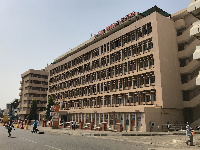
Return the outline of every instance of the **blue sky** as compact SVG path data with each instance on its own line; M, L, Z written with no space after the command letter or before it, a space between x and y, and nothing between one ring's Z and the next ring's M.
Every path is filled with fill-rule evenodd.
M0 108L3 109L6 107L6 103L8 103L19 97L19 90L21 78L21 74L30 69L40 70L48 64L52 63L54 59L82 43L90 38L92 32L94 34L108 26L133 11L138 12L143 12L156 5L165 11L172 14L189 6L190 0L123 0L117 0L113 1L109 0L33 0L0 0L0 80Z

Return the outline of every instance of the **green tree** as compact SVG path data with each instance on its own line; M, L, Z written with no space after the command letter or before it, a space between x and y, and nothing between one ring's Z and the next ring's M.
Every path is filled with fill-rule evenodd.
M51 106L55 105L55 103L51 95L48 100L48 104L46 110L46 118L47 120L51 120L51 118L50 114L51 110L50 111Z
M13 114L13 110L17 109L17 108L19 104L18 99L14 98L16 99L11 103L11 109L10 112L11 110L10 115L11 117Z
M32 100L31 103L30 113L27 117L27 119L32 120L37 120L37 100Z
M15 109L17 108L19 104L18 99L15 99L11 104L12 108Z

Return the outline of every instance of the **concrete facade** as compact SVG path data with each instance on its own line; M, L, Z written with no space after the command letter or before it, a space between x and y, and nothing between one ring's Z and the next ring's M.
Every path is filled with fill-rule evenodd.
M31 101L33 100L37 100L38 114L46 109L47 98L48 82L48 72L43 69L42 70L38 70L30 69L21 75L22 79L21 83L21 87L18 89L22 91L19 94L20 98L19 100L18 111L18 115L22 120L26 119L27 115L30 114Z
M199 20L185 9L168 17L165 16L163 11L154 11L145 16L139 13L136 13L125 21L108 31L101 32L97 36L92 38L54 60L54 63L47 67L49 71L48 96L52 96L56 102L60 104L60 114L61 118L68 122L74 120L79 123L83 123L83 127L87 127L87 123L93 122L93 128L96 129L102 126L105 121L109 130L117 130L117 123L122 123L123 130L142 131L164 131L164 125L171 124L182 124L188 121L193 122L200 117L197 112L199 103L199 88L196 81L200 68L200 63L192 58L196 47L200 42L196 37L190 35L191 24Z

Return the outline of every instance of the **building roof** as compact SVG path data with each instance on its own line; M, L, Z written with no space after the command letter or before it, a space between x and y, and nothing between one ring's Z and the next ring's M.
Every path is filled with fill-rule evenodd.
M164 11L155 5L155 6L151 8L140 14L141 16L145 17L149 15L154 12L157 12L166 17L170 17L168 16L172 15Z

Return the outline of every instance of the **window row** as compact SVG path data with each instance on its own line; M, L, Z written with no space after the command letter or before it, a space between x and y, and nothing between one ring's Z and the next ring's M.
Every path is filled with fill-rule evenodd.
M131 40L132 42L147 34L149 34L152 32L152 28L151 23L147 23L147 24L132 31L128 33L123 35L116 39L111 42L109 42L103 45L88 52L66 63L53 69L54 70L50 70L50 76L51 76L62 71L67 70L73 67L83 63L83 62L90 61L91 59L96 57L103 53L111 51L116 47L124 46L125 44L130 42Z
M100 83L91 85L62 92L57 93L57 95L56 99L60 99L65 98L69 99L74 98L85 96L95 95L100 94L106 93L126 90L140 88L152 86L156 85L155 84L155 79L154 72L150 72L148 73L142 74L135 76L127 77L110 81ZM63 90L65 86L65 84L60 84L58 85L51 86L49 87L49 91L50 93L54 92L58 92L59 90Z
M125 75L132 72L132 73L145 70L148 69L150 69L154 67L154 60L152 55L148 55L147 57L142 57L144 58L130 61L117 65L98 71L85 75L82 76L77 78L71 79L71 77L77 75L72 73L66 74L64 73L54 77L50 78L49 82L51 88L51 83L55 84L53 85L60 84L65 84L64 88L72 88L74 87L92 83L95 82L107 79L112 78L123 75ZM56 83L61 81L65 81L61 83Z
M144 91L141 91L129 93L125 93L109 95L94 97L90 98L86 98L77 100L64 101L64 103L61 103L61 109L65 110L74 109L94 108L111 107L129 106L144 105L153 105L156 100L156 91L154 90L148 90Z

